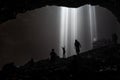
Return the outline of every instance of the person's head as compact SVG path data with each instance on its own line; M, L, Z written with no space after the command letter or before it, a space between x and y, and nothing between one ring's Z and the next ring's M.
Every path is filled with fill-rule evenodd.
M76 42L78 42L77 38L75 41Z
M52 53L54 50L55 49L52 49Z

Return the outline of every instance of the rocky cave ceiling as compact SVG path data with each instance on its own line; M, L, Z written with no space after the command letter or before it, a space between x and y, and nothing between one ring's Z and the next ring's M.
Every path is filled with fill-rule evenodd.
M51 5L59 6L63 6L76 8L82 6L86 4L97 5L98 5L102 7L106 8L112 12L117 18L120 23L120 0L0 0L0 23L2 23L6 21L11 19L15 19L17 14L19 13L23 13L28 10L32 10L38 8L40 8L46 6L53 6Z

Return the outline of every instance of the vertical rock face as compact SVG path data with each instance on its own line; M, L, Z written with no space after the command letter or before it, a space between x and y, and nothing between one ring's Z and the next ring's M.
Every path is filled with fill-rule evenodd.
M117 16L118 20L120 20L120 14L119 9L120 5L119 7L120 1L118 0L106 0L108 1L100 0L1 0L0 3L0 23L4 22L10 19L16 18L16 15L19 13L25 12L25 11L34 9L43 7L49 5L63 6L70 7L79 7L86 4L99 5L108 9L112 11L114 14L115 15Z

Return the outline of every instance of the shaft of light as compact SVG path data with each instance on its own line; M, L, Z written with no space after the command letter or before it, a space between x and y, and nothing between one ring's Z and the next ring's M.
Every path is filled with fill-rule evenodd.
M98 40L97 39L96 21L96 18L95 7L94 7L90 5L87 6L88 12L88 21L89 23L87 28L86 26L86 28L90 29L90 31L89 30L87 31L90 32L90 38L89 39L85 37L85 34L87 33L83 32L88 30L85 30L84 31L85 27L83 24L83 22L85 19L84 18L86 18L86 16L84 17L84 15L82 14L78 14L78 10L81 10L79 9L75 8L71 8L61 7L61 16L60 14L61 20L61 24L60 28L61 26L60 33L60 48L59 53L60 55L58 56L62 57L63 55L62 47L65 47L66 53L66 57L76 54L75 53L74 43L75 39L78 39L82 41L83 42L83 47L89 45L90 45L90 50L92 47L93 40L94 41ZM90 43L85 43L84 40L82 40L83 39L87 39L91 41L88 41ZM80 13L84 13L84 11L85 10L82 10L84 8L80 8L83 12ZM79 17L80 19L77 18ZM77 25L79 24L80 26ZM83 20L82 22L81 20L82 20ZM87 24L86 22L85 24ZM78 32L79 31L81 32ZM86 41L88 40L85 40Z
M90 5L89 6L89 15L90 23L90 27L91 39L91 47L93 44L93 42L97 40L97 35L96 22L96 16L95 7Z
M94 37L93 41L97 41L97 26L96 17L96 13L95 6L93 6L93 14L94 18L93 16L94 20L93 19L94 23Z
M68 8L62 7L61 8L61 24L60 37L60 49L59 56L62 57L62 53L61 55L62 51L62 47L65 47L67 50L67 44L68 30Z

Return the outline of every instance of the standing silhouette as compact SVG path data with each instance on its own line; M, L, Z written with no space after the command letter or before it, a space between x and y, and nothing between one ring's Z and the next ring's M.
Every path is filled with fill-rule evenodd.
M62 47L63 53L63 58L65 58L65 54L66 52L65 47Z
M54 62L55 62L57 55L54 50L55 49L52 49L50 55L50 60Z
M81 45L79 41L75 40L75 43L74 43L77 55L79 55L80 51Z

